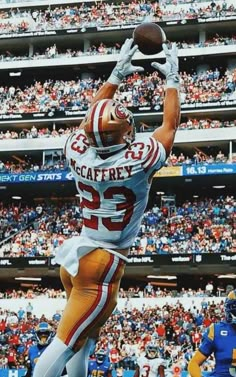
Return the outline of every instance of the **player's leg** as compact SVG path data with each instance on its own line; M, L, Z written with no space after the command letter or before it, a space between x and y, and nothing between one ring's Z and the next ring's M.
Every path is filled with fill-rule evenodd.
M80 350L73 357L67 364L66 366L68 377L87 377L89 355L93 352L100 332L100 327L96 326L93 331L90 328L89 337L86 342ZM81 286L81 283L79 283L77 277L75 282L72 278L74 288L79 290ZM97 282L96 281L92 283L96 285L94 286L96 287L90 288L92 294L98 290ZM119 286L114 284L114 293L115 301L118 292ZM83 271L90 271L89 265L85 270L85 265ZM106 317L110 315L109 312L104 310ZM73 297L74 291L73 289L72 296L69 297ZM83 281L87 280L84 276ZM102 257L99 257L100 262ZM88 290L86 294L89 294ZM101 317L102 322L104 321ZM80 268L82 267L80 264ZM119 280L120 282L120 277Z
M34 369L33 377L60 377L66 364L74 355L74 351L70 348L61 340L56 336L47 348L40 357Z
M94 337L89 337L83 346L69 361L66 365L66 369L67 371L68 377L87 377L89 356L93 353L95 349L98 336Z
M54 373L54 376L60 376L64 369L67 361L71 359L76 353L70 349L56 336L51 343L47 348L47 352L44 352L44 356L41 354L39 366L35 367L33 377L43 376L45 377L50 376ZM68 300L73 287L70 276L66 270L60 267L60 278L66 293L67 299ZM48 365L50 365L50 368L47 372L46 367Z
M84 344L94 331L103 325L112 312L116 305L120 280L124 271L124 261L117 257L101 249L96 249L81 259L80 264L79 273L74 277L70 277L73 287L70 293L69 298L59 325L56 336L51 344L40 357L34 372L34 377L59 377L65 365L71 358L75 352L80 350ZM69 278L68 273L64 271L66 278ZM60 358L60 362L57 362L58 358Z

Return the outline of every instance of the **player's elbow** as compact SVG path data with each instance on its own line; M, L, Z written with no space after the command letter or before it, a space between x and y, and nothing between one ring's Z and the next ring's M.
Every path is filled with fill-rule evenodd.
M175 136L175 132L176 132L173 128L172 130L168 130L164 136L161 141L162 144L165 149L166 153L166 157L168 157L173 147Z

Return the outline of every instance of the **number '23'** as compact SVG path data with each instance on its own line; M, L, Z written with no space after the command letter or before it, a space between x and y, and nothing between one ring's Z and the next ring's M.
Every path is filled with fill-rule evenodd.
M85 184L79 181L78 186L82 193L85 191L91 193L92 201L82 198L81 205L82 209L83 207L93 210L101 208L101 200L110 200L116 195L123 195L125 201L116 204L116 212L124 211L124 215L122 221L114 221L110 218L102 218L102 224L110 231L122 231L130 221L132 216L136 199L134 192L130 189L126 187L111 187L105 190L102 194L97 191L91 186ZM90 218L84 218L84 225L89 228L96 230L98 230L99 218L92 214Z

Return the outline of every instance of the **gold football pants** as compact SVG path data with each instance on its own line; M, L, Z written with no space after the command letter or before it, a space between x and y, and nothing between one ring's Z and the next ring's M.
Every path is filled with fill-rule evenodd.
M61 280L67 295L67 303L57 330L57 336L68 346L76 352L81 348L88 337L95 337L99 335L100 329L112 313L117 303L118 293L121 279L123 275L125 266L125 262L117 256L112 254L105 250L100 248L92 251L80 259L79 264L79 270L76 276L72 277L62 265L60 271Z

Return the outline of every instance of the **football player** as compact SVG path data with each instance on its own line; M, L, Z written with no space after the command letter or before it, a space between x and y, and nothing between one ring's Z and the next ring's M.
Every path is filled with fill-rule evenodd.
M164 377L165 375L164 371L165 367L165 362L163 358L159 357L158 347L154 344L156 343L151 342L146 345L145 350L145 355L141 355L137 360L137 366L134 375L134 377Z
M202 373L200 367L209 356L213 353L215 360L215 369L210 375L214 377L220 377L218 376L227 377L236 376L236 290L229 293L225 301L224 307L225 311L225 321L221 321L217 323L212 323L203 335L202 341L198 349L189 362L188 367L189 374L193 377L201 377Z
M95 357L97 359L89 361L88 372L88 377L112 377L112 373L111 364L105 350L101 349L96 352Z
M32 376L33 371L36 364L40 355L43 353L51 341L53 336L53 332L50 326L47 322L40 322L35 330L35 334L36 344L30 346L28 350L27 361L27 377Z
M178 62L176 43L169 48L163 44L166 60L165 64L152 63L153 67L161 71L166 78L163 124L154 131L151 137L136 138L133 114L113 97L120 83L128 75L144 69L132 65L131 60L138 47L133 45L133 39L127 39L121 49L118 61L106 83L99 90L82 122L78 131L68 137L64 151L72 171L81 200L81 205L83 216L83 226L81 234L65 241L58 250L55 261L61 265L60 275L68 300L54 340L40 358L34 371L34 377L59 377L66 363L78 365L80 376L85 376L90 348L90 341L98 336L101 327L106 321L116 306L120 282L123 275L128 253L140 228L141 220L147 204L152 178L156 171L162 167L171 150L178 125L180 112ZM77 367L67 368L69 377L77 377Z

